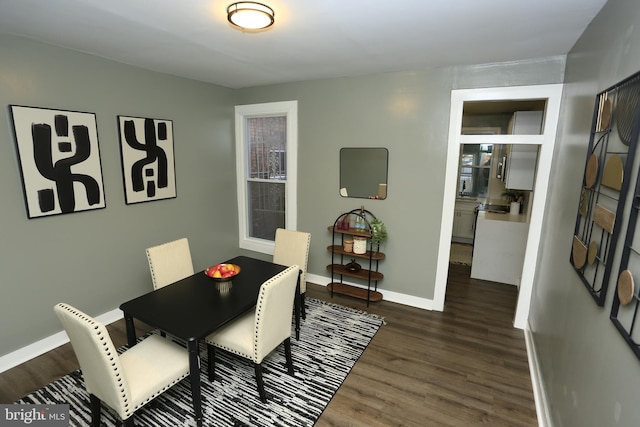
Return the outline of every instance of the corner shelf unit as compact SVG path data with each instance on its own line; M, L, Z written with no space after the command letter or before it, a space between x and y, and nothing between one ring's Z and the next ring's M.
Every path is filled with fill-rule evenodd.
M385 277L378 270L379 261L385 259L385 254L379 251L379 244L374 248L371 241L371 228L370 221L377 218L370 212L363 209L356 209L340 215L328 229L332 234L331 244L326 248L331 254L331 264L327 265L327 269L331 274L331 282L327 285L332 297L334 293L342 294L367 301L367 307L371 301L376 302L382 300L383 296L377 289L378 282ZM367 251L362 254L344 251L345 236L362 237L366 238ZM357 229L350 226L347 230L339 226L344 220L353 217L360 218L364 225L365 229ZM345 263L345 258L354 259L368 260L368 266L363 266L357 271L350 270ZM366 288L351 285L343 282L345 276L366 282Z

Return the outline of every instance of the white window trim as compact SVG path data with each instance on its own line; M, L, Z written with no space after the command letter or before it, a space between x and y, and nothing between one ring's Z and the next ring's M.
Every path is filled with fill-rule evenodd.
M282 115L287 115L287 179L285 183L285 228L297 230L297 160L298 132L297 101L276 102L235 106L236 167L239 231L239 248L246 249L272 255L274 250L274 241L254 238L248 236L248 209L246 180L249 168L246 150L245 131L246 118Z

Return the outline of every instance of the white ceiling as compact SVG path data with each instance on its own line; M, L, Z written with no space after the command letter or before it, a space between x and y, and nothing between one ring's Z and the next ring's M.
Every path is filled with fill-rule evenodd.
M235 88L277 83L397 71L417 70L432 67L511 61L566 54L586 27L607 0L260 0L275 9L276 23L270 30L257 33L244 33L232 27L226 20L226 7L235 0L0 0L0 33L14 34L152 70Z

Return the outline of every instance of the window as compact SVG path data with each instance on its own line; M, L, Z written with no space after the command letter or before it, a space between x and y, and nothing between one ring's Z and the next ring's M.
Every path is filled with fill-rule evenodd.
M489 189L489 179L491 168L492 144L465 144L461 146L461 152L459 169L458 192L460 196L486 197Z
M282 102L236 106L235 111L236 141L236 164L238 188L239 234L240 247L247 249L269 254L273 253L276 228L296 229L297 190L297 101Z

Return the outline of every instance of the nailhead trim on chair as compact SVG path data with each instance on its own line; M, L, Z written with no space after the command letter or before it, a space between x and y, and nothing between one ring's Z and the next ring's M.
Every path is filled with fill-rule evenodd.
M304 266L300 265L298 266L302 269L304 278L304 284L306 287L306 278L308 267L308 256L310 248L311 233L304 233L307 234L306 245L306 250L307 256L304 261ZM302 282L300 292L303 293L302 290ZM288 231L289 230L283 229L284 231Z
M100 329L100 324L80 311L76 310L63 303L57 305L77 317L83 321L89 323L97 332L98 337L104 348L105 353L111 362L112 374L116 380L119 387L119 391L125 410L125 416L123 422L134 415L135 411L143 406L188 376L184 375L156 392L151 396L134 407L131 407L122 376L115 360L120 356L117 354L113 354L108 348L109 339L108 341ZM87 392L91 394L91 391L87 389Z
M122 372L118 367L119 354L111 351L115 349L106 329L102 324L84 313L64 303L56 305L78 319L88 324L95 332L104 352L111 366L112 372L111 374L116 383L116 392L119 396L120 400L118 407L123 409L124 416L120 417L124 421L131 420L135 412L143 406L188 376L188 372L183 375L179 378L157 390L150 396L146 399L133 407L130 399ZM100 399L89 390L85 381L85 387L88 393L99 401ZM118 409L114 408L109 408L115 411L119 415Z
M155 291L156 288L157 290L157 284L156 286L157 281L151 258L148 251L146 251L146 255L147 257L151 275L152 277L152 283Z
M229 348L225 346L217 345L219 348L231 353L244 357L251 360L255 363L257 363L257 344L258 344L255 338L257 334L257 328L254 331L254 352L252 355L248 355ZM264 297L260 292L259 297L257 302L255 311L257 318L254 325L258 324L260 309L262 306ZM287 269L268 280L262 285L267 285L278 279L290 270Z
M152 281L154 289L158 290L158 287L157 282L158 284L156 273L153 267L153 262L150 255L149 250L149 249L160 248L173 244L186 238L181 238L175 240L158 245L151 248L147 248L145 252L147 257L151 275L152 277Z
M258 342L256 339L258 332L257 328L260 323L260 316L262 308L264 301L264 296L262 292L260 292L258 301L256 303L256 307L255 311L256 315L254 334L254 354L252 355L252 359L254 363L258 363L257 358L258 349L257 348ZM281 277L288 273L292 267L290 267L268 280L265 284L267 285L277 280Z
M207 340L209 360L209 371L208 373L210 381L214 381L215 351L215 347L218 347L229 352L250 360L254 363L255 376L261 401L267 403L261 364L263 358L265 357L259 349L259 341L257 337L264 328L261 322L265 301L265 294L268 293L272 299L281 295L271 296L272 292L271 287L278 285L282 286L291 284L283 282L284 277L291 275L293 280L294 273L299 278L300 265L293 265L264 282L261 286L254 312L253 325L253 350L251 355L243 353L239 351L218 343L212 344ZM278 325L276 329L278 339L285 335L284 327L288 330L284 341L288 372L294 376L290 351L290 323L280 325L280 320L286 321L286 318L277 319ZM249 326L243 322L249 322L250 318L248 314L241 321L243 326ZM295 289L284 288L291 291L290 297L296 298ZM269 339L269 349L274 350L271 346L273 340ZM276 306L273 310L281 307ZM237 347L244 347L242 344ZM277 344L278 347L282 342ZM282 281L282 283L275 283Z
M304 276L305 286L306 284L306 276L308 268L308 256L307 256L305 260L305 263L303 271L304 271ZM309 253L310 247L310 242L311 236L309 233L307 240L307 251L306 249L307 254Z
M153 263L148 249L145 251L147 257L151 275L152 277L152 283L155 291L158 289L157 283L157 279L155 271L153 267ZM172 243L174 243L174 241L170 242L168 242L158 246L163 246L168 245Z
M97 332L98 337L102 344L105 352L111 362L111 366L113 371L112 374L117 382L119 391L127 417L124 418L127 419L134 413L137 408L131 409L127 396L126 389L125 389L121 374L114 360L114 355L108 350L108 342L102 334L100 330L99 325L95 320L87 316L83 313L71 308L63 303L58 305L83 321L90 324ZM92 393L91 389L86 392Z

